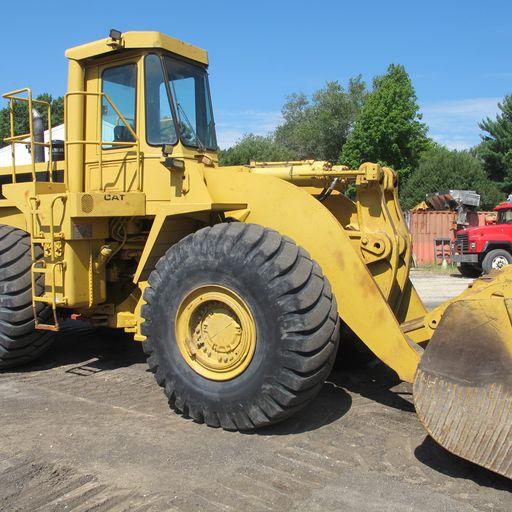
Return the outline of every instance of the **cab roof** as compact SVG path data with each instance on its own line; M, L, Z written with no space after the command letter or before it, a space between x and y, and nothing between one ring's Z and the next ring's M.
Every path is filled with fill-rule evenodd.
M65 53L66 58L78 61L104 55L125 49L162 49L185 57L203 64L208 65L208 55L206 51L198 47L188 44L159 32L147 31L135 31L123 33L118 45L111 38L107 38L68 49Z
M495 211L510 209L512 209L512 202L503 202L495 207L494 210Z

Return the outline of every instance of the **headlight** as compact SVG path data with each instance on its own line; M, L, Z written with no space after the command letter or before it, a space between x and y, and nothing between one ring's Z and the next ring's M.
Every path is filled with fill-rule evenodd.
M476 248L476 242L470 242L470 248L471 250L475 250Z

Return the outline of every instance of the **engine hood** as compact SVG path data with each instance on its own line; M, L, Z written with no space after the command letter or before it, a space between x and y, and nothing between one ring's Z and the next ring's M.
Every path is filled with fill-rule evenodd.
M491 238L496 235L499 236L505 233L510 234L512 231L512 225L508 224L490 224L490 225L474 227L463 229L458 231L457 234L467 234L471 238L475 238L482 237Z

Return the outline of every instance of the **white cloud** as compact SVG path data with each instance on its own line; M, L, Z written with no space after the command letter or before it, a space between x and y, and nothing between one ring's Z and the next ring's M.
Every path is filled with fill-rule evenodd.
M225 111L221 110L216 112L216 127L219 146L223 149L230 147L236 143L244 134L251 133L258 135L266 135L275 129L282 121L282 117L280 112L272 111L257 111L253 110L233 111Z
M441 102L423 105L422 110L424 117L423 119L429 127L429 132L434 140L445 145L451 149L467 149L480 142L480 130L478 126L479 122L486 117L494 117L499 109L497 105L501 98L474 98L471 99Z
M423 121L428 125L430 136L436 141L445 145L451 149L467 149L480 142L480 130L477 124L486 117L494 117L498 110L497 105L501 98L475 98L462 100L448 101L426 104L422 105ZM233 146L244 134L251 133L259 135L266 135L273 131L282 121L282 114L277 111L263 111L249 110L233 111L221 110L216 113L216 123L219 146L224 149Z

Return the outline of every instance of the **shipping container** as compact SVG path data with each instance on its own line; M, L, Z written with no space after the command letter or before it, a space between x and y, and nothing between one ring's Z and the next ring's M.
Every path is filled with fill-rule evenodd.
M457 214L453 211L437 211L428 210L424 211L413 211L407 212L406 217L413 240L413 251L415 264L419 266L429 264L442 264L443 257L448 263L451 263L451 242L454 238L454 234L456 229L456 220ZM467 221L470 226L485 225L486 217L492 213L480 211L478 212L467 212Z

